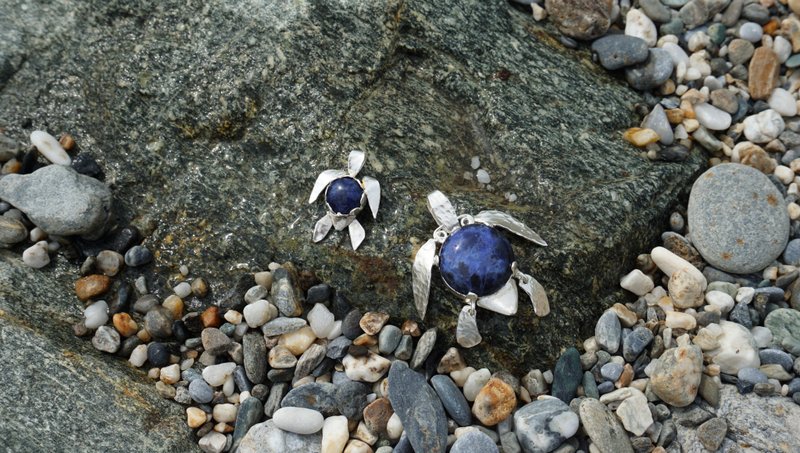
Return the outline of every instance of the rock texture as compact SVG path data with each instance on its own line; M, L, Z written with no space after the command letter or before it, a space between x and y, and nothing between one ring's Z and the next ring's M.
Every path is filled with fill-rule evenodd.
M436 225L425 207L425 195L434 187L446 192L461 213L500 208L533 226L550 245L546 249L510 238L520 267L536 276L547 290L553 312L540 320L521 296L519 313L511 318L481 310L477 318L485 346L467 352L468 363L492 365L522 374L523 364L552 362L563 347L587 336L605 307L626 297L618 287L619 270L632 267L636 255L655 241L675 199L702 164L698 152L682 163L652 163L618 137L637 120L630 106L642 98L589 60L590 54L564 48L527 14L502 1L466 0L453 9L432 0L375 2L303 0L292 2L270 0L212 1L189 5L179 0L105 1L36 3L11 0L0 18L0 34L8 44L0 58L12 70L0 73L0 121L5 135L23 142L31 130L70 131L82 151L93 153L113 187L120 225L131 222L141 228L148 248L154 252L154 269L166 276L177 262L206 275L216 301L242 272L265 269L270 261L292 260L304 268L321 270L323 280L347 291L352 304L363 310L388 311L394 318L416 317L408 276L417 246L429 238ZM362 216L367 238L355 254L346 234L334 233L318 245L311 242L311 232L324 207L305 201L319 171L344 167L348 150L357 148L368 152L367 169L385 188L377 221ZM450 295L435 272L426 325L440 327L440 344L451 344L461 303ZM27 305L39 286L11 285L0 290L12 313ZM77 268L59 266L30 278L44 288L72 278ZM63 285L48 293L57 320L77 306ZM490 191L463 177L475 155L492 178ZM4 423L0 433L15 439L19 429ZM509 204L503 193L515 192L518 201ZM67 324L46 328L69 332ZM37 442L49 442L45 436L30 436Z
M130 367L126 361L102 355L92 347L91 342L74 337L71 327L81 316L77 301L65 302L67 282L55 275L67 268L42 271L23 266L18 257L6 251L0 251L0 358L4 371L0 376L0 412L3 447L9 451L62 451L67 445L71 451L118 451L122 445L128 451L154 452L197 451L197 446L187 426L183 407L160 397L144 373ZM26 294L24 308L19 298L19 294Z

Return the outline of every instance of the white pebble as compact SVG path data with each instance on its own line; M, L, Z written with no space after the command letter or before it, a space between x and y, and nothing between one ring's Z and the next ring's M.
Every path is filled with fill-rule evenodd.
M86 307L84 311L84 325L89 329L96 329L105 324L108 320L108 307L105 301L100 300Z
M224 450L227 443L227 438L225 435L215 431L211 431L198 441L199 448L205 453L220 453Z
M34 227L34 228L30 230L29 237L30 241L35 243L43 240L47 239L47 234L45 231L38 227Z
M234 394L235 388L235 382L234 382L232 374L228 376L223 384L222 389L224 395L228 397L232 396Z
M781 165L777 165L774 171L774 175L785 185L791 184L794 179L795 175L793 171L788 167Z
M711 306L716 308L715 312L716 311L723 315L727 315L734 306L734 301L732 297L728 294L724 292L715 290L706 293L705 298L706 302Z
M327 338L334 326L335 319L333 314L322 304L318 303L308 312L307 319L310 326L315 335L319 338Z
M780 62L783 63L791 56L792 50L792 46L790 42L782 36L777 36L773 43L773 50L776 54Z
M785 117L791 117L797 115L797 102L792 94L788 91L782 88L775 88L768 99L768 105L779 114Z
M342 453L349 438L348 421L346 417L340 415L338 416L332 416L325 419L322 430L321 453Z
M47 243L47 249L49 253L54 253L60 249L61 245L59 242L53 240Z
M620 284L621 287L639 296L643 296L653 290L654 284L651 278L646 275L639 269L635 269L621 279Z
M235 310L229 310L224 314L224 319L234 325L238 325L242 323L243 317L241 313Z
M29 267L39 269L49 264L50 260L48 252L47 241L40 241L23 251L22 258L23 263Z
M464 394L467 400L471 402L474 401L477 395L484 386L491 378L491 373L487 368L483 368L469 375L463 387Z
M187 265L183 264L185 265L180 265L179 270L182 276L186 277L189 273L189 269Z
M773 337L772 333L768 328L761 326L756 326L751 329L751 334L752 334L758 348L765 348L769 346L773 341Z
M277 410L273 415L273 420L276 426L285 431L304 435L317 433L323 427L324 419L321 413L315 410L297 407L284 407Z
M706 33L702 32L695 32L689 37L688 44L688 48L691 52L695 52L704 49L710 45L711 43L710 37Z
M476 179L477 179L479 183L485 184L489 184L491 181L491 179L487 171L483 169L479 169L476 173Z
M225 403L223 404L218 404L214 406L212 414L214 419L219 422L228 423L235 422L237 413L237 407L233 404Z
M689 57L683 49L678 45L674 43L670 42L666 42L661 48L667 52L670 56L672 60L675 67L676 67L683 62L684 68L689 67Z
M244 307L243 312L244 319L249 327L254 328L258 328L277 316L277 309L266 300L262 299L254 302Z
M652 111L645 117L641 125L642 128L646 128L654 130L659 135L661 144L671 145L674 140L673 131L663 108L660 104L656 104Z
M329 334L328 333L327 339L332 340L342 335L342 321L340 320L336 320L338 321L335 321Z
M778 112L772 109L768 109L744 119L744 133L748 140L755 143L766 143L775 139L784 131L785 125L784 121Z
M219 386L224 384L228 377L230 377L236 367L236 363L232 362L226 362L221 364L213 365L207 367L203 370L202 375L205 381L212 386Z
M697 280L701 282L701 286L704 291L707 286L707 280L699 270L687 261L668 250L662 247L655 247L651 252L651 257L654 262L664 274L671 277L674 272L686 268L688 272L692 273Z
M402 423L398 415L395 412L389 419L387 425L387 433L390 440L396 440L400 438L404 430Z
M142 344L135 347L130 356L129 361L133 366L138 368L143 366L147 359L147 345Z
M49 161L54 164L68 166L71 164L71 158L56 139L48 133L37 129L30 134L30 140L32 145L36 147L39 152Z
M696 319L691 315L686 313L674 311L667 311L666 314L665 326L675 329L679 329L690 330L696 327Z
M740 287L737 291L735 298L736 302L742 302L748 305L752 300L755 294L755 289L751 287Z
M172 385L176 383L180 380L181 374L181 369L179 364L173 364L166 367L160 369L160 380L166 384Z
M466 381L473 372L477 371L472 367L466 366L468 367L463 368L459 370L455 370L450 373L450 377L451 377L458 387L463 387Z
M366 356L355 357L349 354L342 359L342 365L344 366L346 375L350 380L368 382L373 383L378 381L389 369L391 362L387 359L377 354L370 353Z
M478 156L474 156L471 159L471 161L470 165L473 170L478 170L476 169L480 168L480 159Z
M626 18L625 35L637 37L643 39L649 47L654 47L657 42L657 32L656 27L650 18L638 9L632 9L627 12Z
M739 37L748 41L755 43L761 40L763 34L763 30L761 26L756 23L752 22L746 22L740 26L739 31Z
M732 119L730 114L707 103L699 103L694 106L694 110L696 115L696 119L705 127L710 130L715 130L720 131L728 129L730 127Z
M789 216L791 220L796 220L800 218L800 205L794 202L792 202L787 204L787 209Z
M192 293L191 286L188 282L182 282L177 285L173 288L174 294L183 299L187 297Z

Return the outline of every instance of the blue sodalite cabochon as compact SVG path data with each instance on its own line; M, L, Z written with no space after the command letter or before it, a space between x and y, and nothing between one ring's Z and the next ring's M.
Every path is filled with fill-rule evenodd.
M481 297L493 294L503 287L508 281L512 273L511 264L516 260L511 246L507 239L494 228L481 224L471 224L458 229L447 238L441 248L439 255L439 261L440 273L447 284L453 289L461 294L465 295L471 292Z
M358 181L350 177L342 177L331 182L326 192L326 201L333 211L338 214L349 214L352 210L361 206L361 201L363 189Z

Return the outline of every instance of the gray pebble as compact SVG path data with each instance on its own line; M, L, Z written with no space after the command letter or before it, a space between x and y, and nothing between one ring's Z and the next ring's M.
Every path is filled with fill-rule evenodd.
M623 366L615 362L611 362L606 364L601 367L601 376L605 379L613 382L617 381L622 373L624 368Z
M281 402L281 407L298 407L316 410L321 413L326 417L334 415L338 412L337 403L337 390L336 386L330 383L310 383L293 389L288 392Z
M340 336L328 343L327 347L326 356L332 359L340 359L347 355L347 352L353 341L344 336Z
M191 381L188 387L189 393L192 399L197 402L203 404L211 402L214 396L214 392L211 386L207 383L201 378L199 379L195 379Z
M412 369L419 368L424 362L434 347L437 337L437 328L431 328L424 333L420 338L411 360L410 365Z
M172 334L172 325L173 321L171 312L163 307L159 306L148 311L144 318L144 327L155 339L168 339Z
M275 411L277 411L280 407L281 402L289 387L289 384L284 382L274 383L271 389L267 400L264 404L264 414L268 417L272 417Z
M621 337L621 324L615 312L607 309L598 320L595 327L595 339L600 347L611 354L616 353L619 348Z
M642 38L624 35L608 35L598 39L592 43L591 49L597 56L600 63L605 69L614 70L644 62L649 57L649 49L646 42Z
M791 372L792 370L794 361L791 355L779 349L764 349L759 351L759 357L762 365L771 364L780 364L786 371Z
M149 263L153 260L153 256L149 249L143 246L139 245L135 245L128 250L125 254L124 259L126 265L130 267L136 267L144 265Z
M653 335L651 331L645 327L639 326L623 339L623 356L627 362L633 362L650 343L653 339Z
M489 436L478 430L472 430L463 434L458 438L450 449L450 453L497 453L498 449L495 443Z
M385 325L379 334L378 341L378 349L381 354L391 354L397 347L403 335L401 330L397 327L393 325Z
M445 375L436 375L431 378L431 384L439 397L448 415L460 426L469 426L472 422L470 407L462 391L458 388L450 377Z
M671 9L666 6L659 0L640 0L639 4L644 13L653 21L659 23L664 23L670 21L672 16Z
M413 350L413 338L409 335L403 335L403 336L394 352L395 357L400 360L408 360L411 358Z
M363 416L363 410L368 405L367 396L370 392L370 388L366 385L360 382L348 380L340 383L334 383L335 387L335 402L339 412L350 420L359 421Z
M119 334L113 327L104 325L99 327L92 339L92 345L98 350L109 353L115 353L119 348L121 343L121 339Z
M659 87L669 78L672 73L674 67L673 62L668 52L662 49L655 48L649 50L649 57L644 63L626 69L626 79L632 88L642 91L648 91Z
M768 381L768 377L757 368L748 367L740 369L737 375L738 380L736 385L740 393L743 394L749 393L753 391L755 385L759 383L765 383Z

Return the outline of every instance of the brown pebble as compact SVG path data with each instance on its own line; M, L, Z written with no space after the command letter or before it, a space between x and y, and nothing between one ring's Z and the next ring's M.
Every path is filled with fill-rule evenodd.
M678 108L670 109L665 110L666 115L668 120L672 125L676 125L681 123L684 119L684 112Z
M189 407L186 409L187 419L187 424L190 428L194 429L199 427L206 423L208 417L206 413L202 409L195 407Z
M348 349L348 354L349 354L354 357L361 357L366 356L369 352L369 351L366 347L353 344L353 345L349 346Z
M59 139L59 143L65 151L69 151L68 152L72 150L75 144L74 138L69 134L67 133L63 133Z
M776 167L775 161L759 146L751 143L747 144L743 142L742 144L738 145L740 147L739 151L740 163L746 165L750 166L770 176L774 171Z
M184 303L181 298L176 295L171 295L166 298L162 304L162 306L169 310L174 320L180 319L183 315L184 307Z
M632 311L625 306L619 303L615 303L611 308L615 313L624 327L631 327L637 323L638 317L635 312Z
M201 315L201 321L204 327L204 328L213 327L219 327L222 323L222 318L219 312L219 308L215 306L211 306L206 309Z
M85 336L89 334L89 330L85 325L83 320L82 320L77 323L73 325L73 332L75 336L81 337Z
M411 320L405 320L401 327L401 330L403 334L411 335L413 337L418 337L421 335L421 331L418 325L415 321Z
M6 175L7 174L13 174L17 173L21 170L22 164L20 161L15 158L12 158L4 164L0 169L0 174Z
M385 434L388 421L394 412L388 399L386 398L378 398L363 409L363 418L370 431L377 434Z
M84 277L83 277L76 281L75 288L76 294L81 301L86 301L97 296L104 294L108 291L111 285L112 281L108 276L96 274Z
M497 378L492 378L484 386L477 395L473 404L472 411L473 415L485 426L494 426L506 419L516 407L516 396L512 387L503 381Z
M765 24L764 24L762 28L764 33L770 35L774 35L777 30L778 29L780 24L777 18L773 17Z
M208 287L206 281L202 277L198 277L192 281L191 286L192 293L196 296L201 298L206 296L208 291Z
M360 326L364 332L370 335L377 335L388 320L389 316L388 314L379 312L366 312L359 321Z
M137 333L138 329L137 323L133 320L129 314L124 312L122 313L118 313L113 315L112 321L114 326L119 333L124 337L129 337Z
M144 343L149 343L152 338L149 332L145 329L141 329L137 334L137 338Z
M630 364L626 363L623 368L623 370L618 380L615 384L615 388L623 388L629 386L633 378L634 374L632 366Z
M644 147L648 145L659 141L660 137L655 131L651 129L634 127L626 130L623 136L624 139L635 146L640 147Z
M756 49L751 59L749 67L748 84L751 99L758 100L764 100L768 99L773 90L777 86L780 68L780 63L776 54L769 48L765 46L761 46Z
M359 346L363 346L367 347L376 345L378 342L377 337L373 335L363 334L353 340L353 345Z

